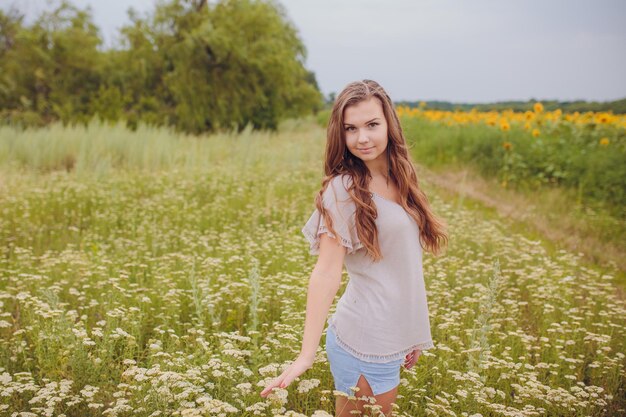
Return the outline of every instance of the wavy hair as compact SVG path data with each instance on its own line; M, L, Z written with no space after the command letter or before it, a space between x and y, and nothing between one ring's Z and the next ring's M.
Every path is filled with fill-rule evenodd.
M388 142L386 151L388 160L388 178L392 180L398 188L400 196L400 204L419 226L421 247L435 255L440 254L448 239L445 223L436 217L432 211L426 195L419 186L415 169L408 152L406 140L398 117L390 98L384 89L375 81L366 79L349 83L337 97L334 103L327 128L327 139L325 153L325 176L322 182L322 187L315 199L316 207L326 220L331 233L336 236L330 216L326 216L326 211L322 203L322 196L332 178L339 175L348 174L352 180L348 191L356 206L355 218L357 233L360 241L374 261L382 259L378 238L378 232L375 222L377 211L369 191L370 173L365 163L348 150L343 125L345 108L375 96L381 102L388 129Z

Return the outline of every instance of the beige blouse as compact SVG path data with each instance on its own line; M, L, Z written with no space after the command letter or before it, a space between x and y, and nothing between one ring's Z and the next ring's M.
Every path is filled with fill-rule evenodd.
M352 180L348 174L333 177L323 195L323 205L332 217L334 227L342 244L348 250L344 261L349 277L347 287L337 304L336 310L326 322L334 330L338 344L354 356L368 362L382 363L400 359L416 348L424 350L434 347L431 335L426 294L422 268L422 248L419 241L419 229L417 223L400 205L373 192L372 197L378 212L376 222L380 247L383 257L378 263L370 259L358 237L355 222L356 207L347 190ZM320 234L326 233L335 238L328 230L319 211L315 210L301 231L309 242L311 255L319 255Z

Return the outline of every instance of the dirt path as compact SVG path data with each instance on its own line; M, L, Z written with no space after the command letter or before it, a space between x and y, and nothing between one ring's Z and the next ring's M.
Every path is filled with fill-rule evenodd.
M500 216L526 223L547 239L571 251L583 253L588 261L605 266L612 266L618 268L623 276L626 276L626 256L620 248L610 243L593 236L585 235L578 230L574 220L563 218L550 218L546 215L545 208L541 208L527 197L514 191L504 189L493 180L487 180L467 169L452 171L435 172L417 163L416 168L419 177L438 188L447 192L452 197L468 198L479 202L487 207L495 209Z

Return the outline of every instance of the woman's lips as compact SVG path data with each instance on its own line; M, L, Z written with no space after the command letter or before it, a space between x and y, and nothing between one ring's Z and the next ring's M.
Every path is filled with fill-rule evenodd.
M372 147L368 148L361 149L359 150L363 153L370 153L374 148L375 147Z

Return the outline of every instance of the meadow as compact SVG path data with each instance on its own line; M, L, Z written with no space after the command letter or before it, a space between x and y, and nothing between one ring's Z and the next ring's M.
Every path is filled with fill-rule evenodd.
M93 123L86 127L53 127L22 131L0 127L0 414L15 416L328 416L334 413L334 388L322 341L313 367L286 389L279 389L266 400L258 394L299 353L304 321L307 281L315 261L300 230L314 209L313 199L321 184L324 130L312 120L284 121L277 133L252 132L193 137L141 125L134 133L122 126ZM625 384L626 308L616 268L588 263L581 253L565 250L517 230L510 221L440 192L432 183L421 181L436 213L447 221L451 238L447 253L439 257L424 255L424 269L435 348L424 352L414 368L402 371L397 416L626 416Z

